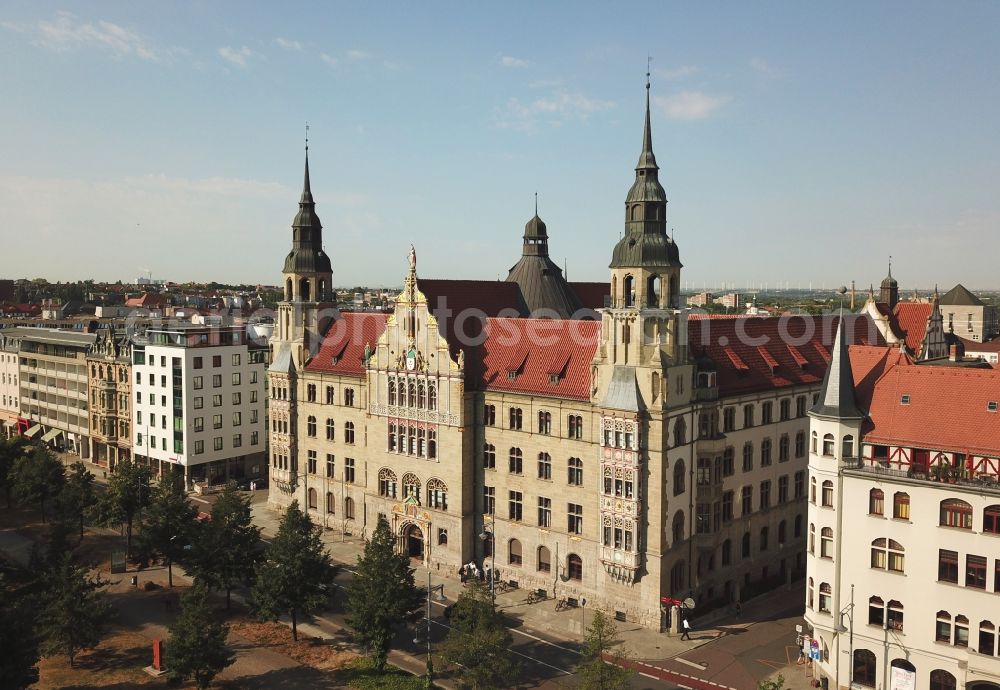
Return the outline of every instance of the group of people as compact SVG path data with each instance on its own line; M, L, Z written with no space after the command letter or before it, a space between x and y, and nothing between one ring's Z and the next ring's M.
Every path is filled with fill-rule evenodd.
M479 568L473 560L459 568L459 575L461 583L465 583L471 578L480 579L478 580L488 582L491 577L498 578L497 572L492 570L489 563L484 563L483 568Z

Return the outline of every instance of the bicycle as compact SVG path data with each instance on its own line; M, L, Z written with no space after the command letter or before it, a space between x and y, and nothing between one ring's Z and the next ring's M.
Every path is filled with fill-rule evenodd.
M510 591L511 589L510 585L506 581L499 580L494 583L495 593L504 593Z
M545 592L535 590L531 592L527 597L525 603L528 604L538 603L547 599L547 596Z
M557 612L565 610L571 608L566 598L561 598L556 604L555 611Z

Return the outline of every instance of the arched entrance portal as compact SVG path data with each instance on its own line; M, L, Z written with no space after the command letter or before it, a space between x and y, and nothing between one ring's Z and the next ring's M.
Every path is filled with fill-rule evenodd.
M968 690L1000 690L1000 686L994 683L986 682L973 682L968 685Z
M425 547L423 534L420 528L416 524L411 524L404 530L404 547L409 557L423 560Z

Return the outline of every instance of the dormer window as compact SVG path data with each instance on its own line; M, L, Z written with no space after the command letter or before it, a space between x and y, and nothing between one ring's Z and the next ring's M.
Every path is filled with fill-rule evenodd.
M556 385L558 384L560 380L560 376L557 374L550 374L549 379L550 384L552 385Z
M512 381L516 380L517 376L517 371L515 370L508 370L507 373L507 380Z
M996 401L988 401L987 406L987 410L990 412L997 412L998 408L998 402Z
M910 403L910 396L907 394L905 394L901 396L901 400L900 401L901 405L909 405Z

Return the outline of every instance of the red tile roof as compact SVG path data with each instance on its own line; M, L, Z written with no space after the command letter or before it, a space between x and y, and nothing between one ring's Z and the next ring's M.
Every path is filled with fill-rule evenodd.
M912 364L913 360L897 346L885 346L853 345L849 347L849 352L855 389L855 399L860 409L866 410L870 407L872 394L875 384L884 373L896 366L904 366Z
M964 339L959 337L959 339L964 347L966 352L1000 352L1000 337L985 342L981 342Z
M610 284L606 282L570 282L569 284L583 307L593 309L603 308L605 305L605 298L610 296Z
M817 384L821 382L830 359L829 348L834 339L838 318L827 316L793 315L778 318L743 316L739 318L696 318L687 321L689 352L695 358L706 355L715 363L720 396L731 396L797 385ZM844 318L848 319L848 342L884 344L873 322L865 316L850 315Z
M865 440L871 443L995 456L1000 456L1000 412L989 412L987 405L989 401L1000 401L1000 370L929 366L897 366L889 370L875 385L869 410L871 429L866 433ZM901 403L903 395L908 396L908 404Z
M896 329L903 334L905 343L910 352L919 355L927 330L928 324L932 311L932 304L928 303L908 302L899 302L894 309L894 318Z
M590 398L590 365L599 343L601 323L595 321L511 318L488 318L485 325L485 340L482 346L481 386L486 390L519 393L582 400ZM559 369L559 381L552 383L552 371ZM512 371L517 373L513 379L509 376Z
M140 297L131 297L126 300L126 306L133 307L149 307L162 306L166 304L166 299L163 295L156 293L146 293Z
M366 373L363 362L364 352L367 344L373 350L386 325L388 315L383 313L367 312L341 312L339 316L329 327L319 351L306 366L305 370L356 376L362 376Z
M476 343L481 335L485 318L500 316L525 316L527 312L518 284L513 282L466 280L442 280L418 278L417 286L427 299L428 308L438 320L440 335L448 341L452 356L457 356L458 351Z

